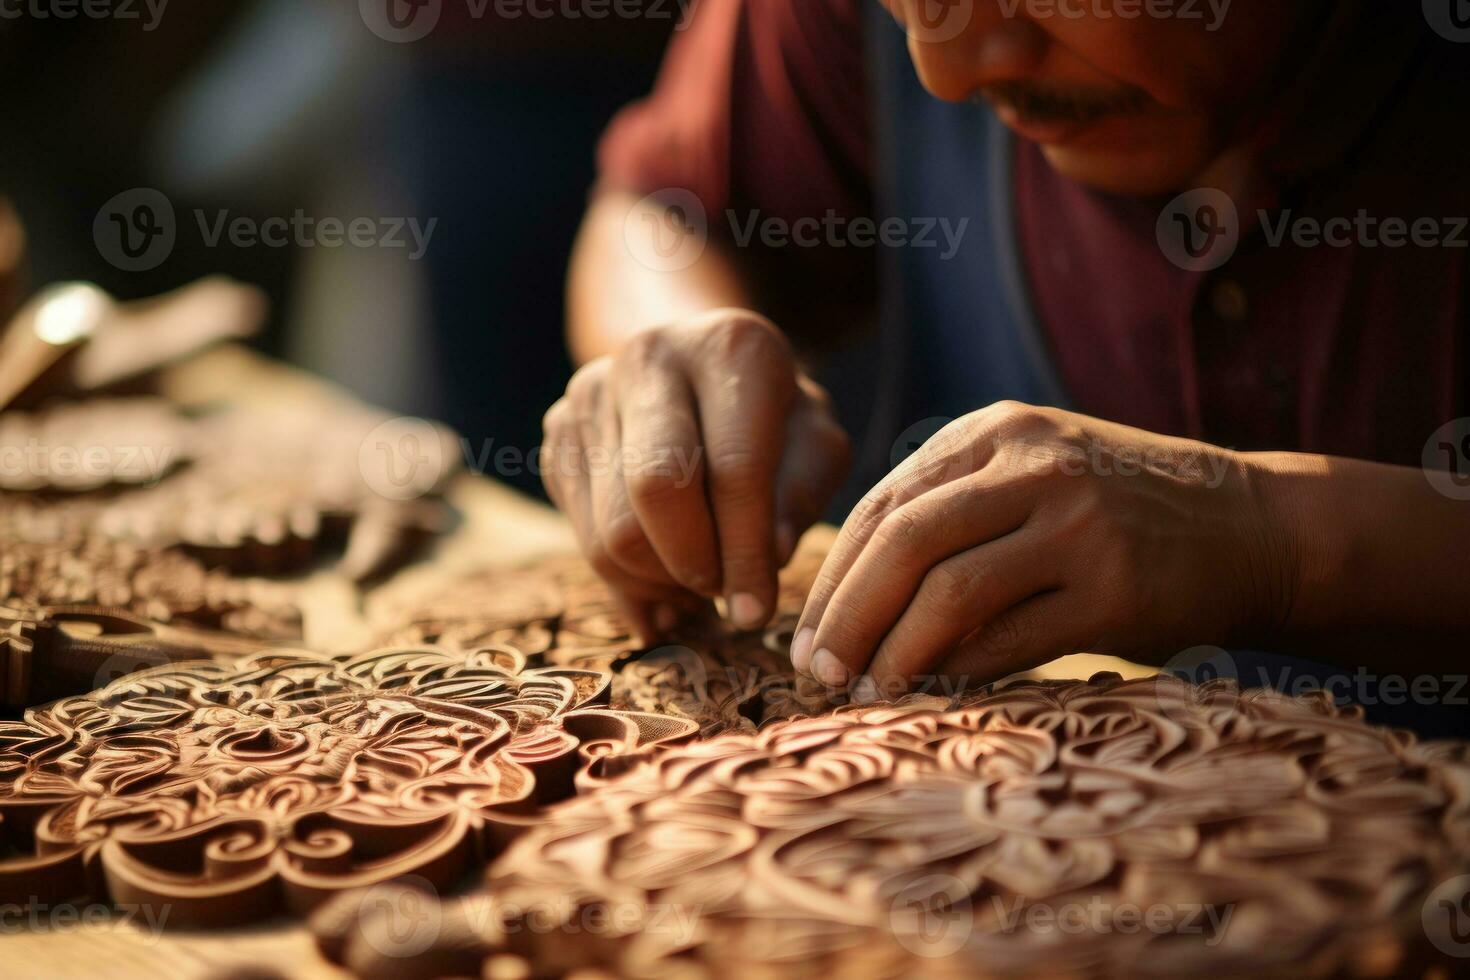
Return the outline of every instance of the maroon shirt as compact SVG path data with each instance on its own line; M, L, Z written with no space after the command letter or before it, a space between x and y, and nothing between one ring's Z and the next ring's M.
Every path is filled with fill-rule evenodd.
M1467 411L1465 386L1470 202L1470 137L1470 50L1431 33L1414 3L1339 4L1300 74L1248 147L1259 193L1241 205L1242 240L1232 261L1213 273L1189 273L1169 263L1154 233L1164 200L1121 199L1093 191L1053 172L1036 145L1017 139L1015 171L1018 239L1034 305L1062 382L1079 411L1156 431L1194 437L1241 449L1295 449L1416 464L1432 430ZM674 186L692 189L714 217L731 208L782 217L871 214L871 124L864 82L863 0L701 0L692 24L673 41L656 92L615 119L600 153L604 183L644 193ZM1274 224L1289 207L1294 218L1433 218L1441 235L1458 232L1459 245L1384 247L1357 240L1345 247L1270 246L1256 210ZM847 282L871 282L871 256L846 248L821 260L849 263ZM796 254L793 268L813 258Z

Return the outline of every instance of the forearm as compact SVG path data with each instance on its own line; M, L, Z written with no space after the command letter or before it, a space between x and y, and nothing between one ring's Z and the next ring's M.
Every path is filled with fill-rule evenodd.
M668 217L664 208L642 205L635 195L611 190L597 195L590 206L575 245L568 281L568 340L574 360L580 364L615 350L630 334L721 307L751 308L753 301L735 261L716 242L709 242L696 262L686 268L667 271L649 266L629 240L629 227L635 236L651 226L662 228Z
M1261 477L1259 483L1278 542L1276 558L1285 564L1286 601L1279 613L1279 632L1288 642L1314 654L1339 650L1388 667L1417 659L1420 667L1446 667L1450 655L1470 642L1470 502L1451 499L1433 488L1420 470L1331 457L1284 453L1253 455Z

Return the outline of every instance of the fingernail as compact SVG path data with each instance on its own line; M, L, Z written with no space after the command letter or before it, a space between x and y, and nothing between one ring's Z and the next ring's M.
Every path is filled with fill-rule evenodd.
M816 629L808 627L798 631L793 639L790 649L790 654L793 667L798 673L807 673L810 662Z
M841 662L829 650L823 649L817 651L812 659L811 672L816 679L829 687L836 688L844 686L848 679L848 672Z
M762 625L764 618L764 606L757 597L749 593L736 593L729 598L727 603L731 619L737 628L744 630L755 629Z
M852 688L850 697L853 702L860 704L869 704L879 700L879 693L875 682L870 676L864 675L855 682Z
M678 625L680 617L678 611L670 604L660 604L655 611L655 625L661 632L668 633L673 631Z

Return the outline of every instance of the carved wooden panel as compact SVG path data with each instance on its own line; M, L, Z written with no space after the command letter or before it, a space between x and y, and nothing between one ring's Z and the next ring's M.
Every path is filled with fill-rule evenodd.
M171 924L236 924L283 912L305 912L336 891L412 873L444 886L484 858L486 822L493 814L523 812L569 795L578 781L597 780L600 766L652 744L687 738L696 730L693 722L606 708L609 680L606 674L559 668L529 669L520 651L499 647L468 654L431 648L396 648L342 660L290 653L263 654L231 666L204 663L154 668L122 678L95 694L67 699L0 726L0 822L7 857L0 864L0 902L55 902L83 895L136 905L168 906Z
M115 545L147 551L178 550L210 569L226 569L239 574L275 574L299 571L321 560L324 549L346 545L343 570L358 578L376 575L404 558L416 544L445 527L448 515L437 493L454 471L458 454L452 433L423 423L424 433L381 430L387 416L341 404L308 413L295 408L236 407L190 418L152 398L62 404L40 414L0 414L0 489L19 492L0 492L0 539L70 551ZM396 439L416 440L423 436L439 444L417 450L428 460L422 485L399 499L387 479L399 448Z
M55 541L32 541L10 538L0 548L0 601L38 614L50 607L90 605L101 609L124 610L153 620L271 641L298 639L303 623L292 589L286 584L258 578L242 578L222 569L207 569L198 559L173 548L144 548L100 536L68 537Z
M414 889L344 897L314 919L323 949L366 977L559 975L588 967L623 976L1202 975L1403 975L1423 968L1432 957L1421 915L1435 886L1470 869L1470 745L1419 743L1407 735L1371 727L1321 697L1294 699L1218 681L1197 690L1175 679L1128 681L1101 674L1090 682L1023 682L957 702L930 698L787 721L623 760L614 776L532 822L488 871L482 891L435 902Z

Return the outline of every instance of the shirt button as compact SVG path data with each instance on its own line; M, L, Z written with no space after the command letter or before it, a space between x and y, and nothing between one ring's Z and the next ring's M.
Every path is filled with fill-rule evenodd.
M1243 321L1249 315L1249 302L1246 292L1239 282L1229 279L1222 279L1213 286L1210 299L1213 312L1222 321L1236 323Z

